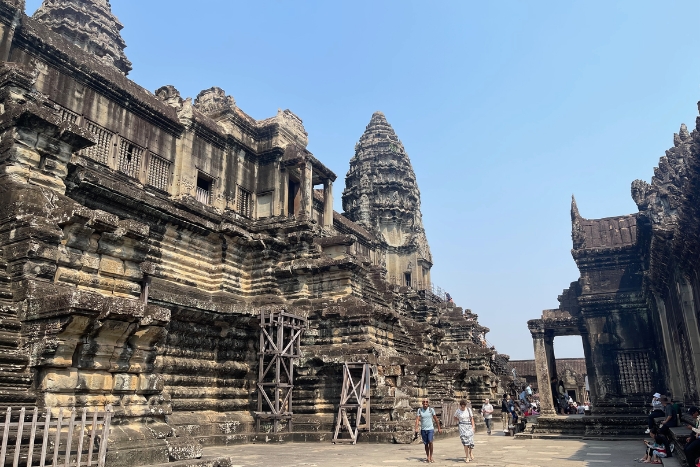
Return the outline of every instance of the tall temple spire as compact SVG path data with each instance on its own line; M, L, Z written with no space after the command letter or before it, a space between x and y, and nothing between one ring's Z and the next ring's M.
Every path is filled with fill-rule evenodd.
M383 244L388 275L398 284L427 287L430 282L429 272L432 265L432 258L423 225L420 207L420 194L410 160L402 144L382 112L375 112L355 148L355 155L350 161L350 168L346 177L346 186L342 198L345 216L374 232Z
M101 59L106 63L112 65L126 75L132 68L132 64L126 57L124 51L126 45L119 31L124 27L112 13L110 4L108 0L44 0L40 8L34 13L33 18L41 22L54 31L60 34L77 46Z

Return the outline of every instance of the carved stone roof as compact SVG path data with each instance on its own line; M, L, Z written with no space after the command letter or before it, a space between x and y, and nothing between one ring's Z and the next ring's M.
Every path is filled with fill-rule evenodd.
M641 180L632 181L631 192L632 196L640 211L644 213L651 221L656 226L675 224L678 216L678 210L681 205L681 194L683 183L688 177L688 162L692 153L693 139L685 124L682 124L678 133L674 134L674 146L666 151L665 155L660 158L658 167L654 168L654 175L650 184Z
M124 51L126 44L119 32L124 27L112 13L110 4L108 0L44 0L43 4L32 16L79 47L96 56L106 63L113 65L126 75L132 68L131 62L127 59Z
M572 221L572 238L574 250L622 247L637 244L637 215L629 215L599 219L586 219L580 216L575 200L572 195L571 217Z
M395 247L412 247L417 249L425 260L433 262L423 226L420 208L420 194L410 160L401 142L382 112L375 112L355 148L355 154L350 161L350 168L346 176L346 185L342 198L345 215L374 233L388 245ZM397 233L392 239L381 233L390 230Z

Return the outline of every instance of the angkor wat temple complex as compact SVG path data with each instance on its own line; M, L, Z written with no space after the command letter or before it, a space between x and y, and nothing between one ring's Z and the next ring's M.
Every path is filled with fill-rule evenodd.
M700 386L700 191L700 116L694 131L689 132L684 124L673 138L673 145L660 160L649 183L639 180L632 182L631 194L638 207L637 213L602 219L583 218L573 198L571 208L573 256L580 272L579 280L571 284L559 298L560 309L543 311L541 319L531 320L528 324L534 340L539 386L544 413L552 413L550 378L557 373L552 343L555 336L579 334L582 338L594 414L647 414L651 393L665 393L681 403L697 405L700 401L698 390Z
M334 173L307 149L307 134L300 118L287 109L264 121L251 118L219 87L203 90L194 100L182 97L172 85L150 92L126 78L131 68L120 33L121 26L106 0L46 0L32 18L25 15L24 0L0 0L0 403L0 407L113 407L114 417L107 455L109 465L129 466L199 456L202 445L267 440L329 440L338 408L345 362L367 363L371 371L371 430L364 439L400 442L410 440L417 400L428 395L437 408L465 396L476 402L495 393L503 358L485 346L478 317L431 293L432 258L423 226L417 181L404 147L381 112L374 114L355 148L342 197L344 215L333 211ZM274 423L259 414L258 397L262 343L261 316L282 314L298 317L300 342L289 387L273 381L279 391L294 387L283 399L284 411L293 408L292 431L269 433ZM667 283L672 298L681 270L679 244L692 250L696 244L666 225L684 227L681 205L665 212L658 194L686 174L645 187L649 213L658 213L663 230L620 247L636 252L642 244L658 245L652 263L671 273L651 270ZM683 133L675 152L687 164L692 140ZM659 313L675 317L680 311L670 299L657 301ZM692 294L696 278L679 290ZM650 381L663 381L664 374L652 372Z

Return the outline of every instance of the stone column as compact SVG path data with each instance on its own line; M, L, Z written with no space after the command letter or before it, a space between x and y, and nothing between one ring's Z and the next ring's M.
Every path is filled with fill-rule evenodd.
M310 220L312 218L313 200L313 169L310 161L306 161L299 165L301 180L301 184L300 211L298 217L301 218Z
M323 226L329 228L333 226L333 203L332 184L333 182L329 179L325 179L323 185L324 194L323 209Z
M597 402L596 383L596 369L594 363L593 365L590 337L588 332L582 332L581 335L587 374L589 390L589 402L593 403ZM584 380L584 390L585 388L585 378Z
M553 338L548 339L543 332L532 332L534 350L536 373L537 377L540 402L540 413L544 416L552 416L556 415L553 402L553 396L551 386L551 372L549 366L549 360L548 355L550 352L553 357L553 350L548 351L548 347L552 347L553 342Z
M682 315L684 319L687 331L688 341L692 355L694 369L692 373L695 377L695 387L700 387L700 372L696 371L700 362L700 337L698 321L694 303L695 303L692 288L686 280L682 279L679 284L681 303L681 307L683 311Z
M279 197L280 203L279 215L286 217L288 214L289 208L289 204L290 200L288 199L289 189L289 171L285 168L281 168L281 181L279 189L280 193Z

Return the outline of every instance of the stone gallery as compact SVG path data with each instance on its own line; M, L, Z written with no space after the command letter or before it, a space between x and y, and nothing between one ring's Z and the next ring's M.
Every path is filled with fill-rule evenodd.
M67 408L110 409L113 419L106 452L107 465L139 465L199 457L204 445L270 440L331 440L345 388L358 389L357 379L348 387L344 379L362 369L371 401L359 440L410 442L415 408L420 398L430 397L438 411L464 396L478 403L507 382L502 357L487 347L477 317L433 292L430 275L433 263L422 221L418 185L406 151L382 112L375 112L356 146L342 195L343 215L333 211L334 173L306 149L308 138L301 119L287 109L265 120L252 119L219 87L208 88L191 100L167 84L151 93L126 78L131 68L120 33L122 27L105 0L46 0L32 18L25 16L24 0L0 1L0 407L34 407L59 418ZM675 257L673 230L666 228L655 240L667 254L656 261ZM648 200L659 188L664 181L643 190ZM689 148L689 137L683 134L680 148ZM669 301L663 313L677 313ZM676 209L661 221L677 218Z
M540 318L528 322L534 342L536 365L543 414L553 414L550 381L558 373L553 347L553 338L564 335L581 335L594 414L647 414L651 394L655 392L669 395L675 401L689 405L699 405L700 366L700 281L698 256L700 252L700 137L698 116L695 130L690 133L684 124L673 138L673 145L660 160L649 183L639 180L632 181L631 194L638 207L638 213L602 219L585 219L580 213L574 199L571 205L573 256L580 272L579 280L571 284L559 297L560 307L555 310L545 310Z

